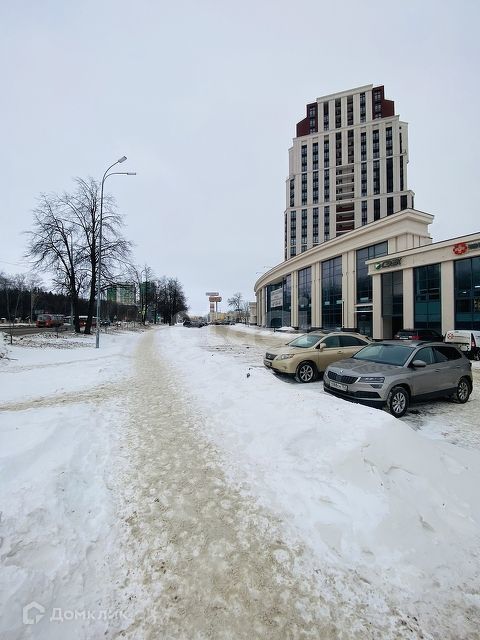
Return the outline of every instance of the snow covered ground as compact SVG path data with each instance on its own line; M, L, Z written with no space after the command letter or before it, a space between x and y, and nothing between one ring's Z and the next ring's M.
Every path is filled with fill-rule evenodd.
M325 395L320 382L304 386L276 376L261 365L266 346L285 343L290 336L239 325L203 328L163 327L144 333L112 332L102 336L101 350L94 350L92 337L27 337L0 358L0 561L1 639L125 637L140 638L379 638L479 639L480 620L480 484L479 363L474 363L477 386L467 406L443 401L418 406L403 419ZM149 629L145 611L156 606L164 627ZM268 615L261 607L273 599ZM208 594L209 606L202 602L202 591Z

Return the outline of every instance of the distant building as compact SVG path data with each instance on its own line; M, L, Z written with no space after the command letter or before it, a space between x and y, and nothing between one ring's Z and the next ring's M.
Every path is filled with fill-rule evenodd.
M134 305L136 302L136 289L134 284L130 283L118 283L107 288L107 300L118 304L129 305Z

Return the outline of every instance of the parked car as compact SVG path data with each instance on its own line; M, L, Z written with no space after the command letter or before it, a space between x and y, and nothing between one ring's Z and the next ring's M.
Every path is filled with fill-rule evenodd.
M398 419L403 416L412 402L439 397L450 397L460 403L467 402L473 388L471 363L455 346L432 342L410 341L384 341L370 344L358 352L351 358L342 360L328 366L324 375L324 390L334 395L368 405L380 408L386 407Z
M416 329L403 329L395 334L394 337L395 340L422 340L443 342L443 337L441 333L433 329L423 328L418 328Z
M337 360L354 355L358 350L371 342L369 338L358 333L336 332L321 332L318 331L302 335L289 342L285 346L271 349L265 354L264 365L277 373L295 376L298 382L306 383L314 381L320 373L324 371L328 364Z
M475 360L480 360L480 331L474 330L448 330L445 335L445 342L454 344L469 358Z

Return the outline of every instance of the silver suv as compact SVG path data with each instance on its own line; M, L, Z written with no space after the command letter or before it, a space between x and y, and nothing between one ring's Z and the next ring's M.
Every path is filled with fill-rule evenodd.
M456 347L435 342L407 341L385 341L368 345L359 351L351 358L338 361L328 366L324 374L324 390L334 395L379 408L386 406L395 417L400 418L405 414L411 402L440 397L451 397L459 403L467 403L473 387L471 363Z

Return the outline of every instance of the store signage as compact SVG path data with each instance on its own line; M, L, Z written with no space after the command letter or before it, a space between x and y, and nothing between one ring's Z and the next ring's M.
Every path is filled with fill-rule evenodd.
M271 292L270 297L270 306L271 308L278 307L282 307L283 305L283 288L279 288Z
M461 255L466 254L468 250L472 250L479 249L480 247L480 242L471 243L459 242L454 245L452 249L454 254L457 255Z
M209 297L209 302L214 303L218 303L222 301L222 297L217 295L213 295Z
M208 296L219 296L219 292L206 292L205 295Z
M378 270L395 266L399 266L401 263L401 258L391 258L393 259L388 259L381 262L375 263L375 269Z

